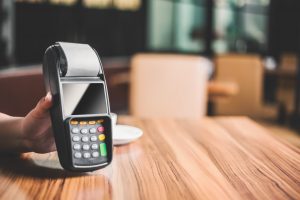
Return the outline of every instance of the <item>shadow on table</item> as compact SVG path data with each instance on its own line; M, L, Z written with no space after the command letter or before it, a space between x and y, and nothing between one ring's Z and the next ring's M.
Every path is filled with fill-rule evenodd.
M42 165L38 164L31 159L23 156L22 155L10 154L0 154L0 169L2 173L4 175L8 173L10 174L14 174L22 176L26 176L38 178L43 179L47 178L56 179L67 178L78 177L86 175L85 173L68 172L61 168L56 168L51 166L57 165L57 163L53 165L48 163L50 162L58 162L54 160L46 160L42 162L49 162L45 165Z

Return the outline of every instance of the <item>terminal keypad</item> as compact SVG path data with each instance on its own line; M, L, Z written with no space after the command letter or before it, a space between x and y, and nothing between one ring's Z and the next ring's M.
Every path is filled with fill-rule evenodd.
M106 138L107 131L104 125L104 119L92 120L77 120L73 119L69 121L70 130L71 134L72 156L75 163L79 164L92 162L95 164L103 162L106 160L107 153Z

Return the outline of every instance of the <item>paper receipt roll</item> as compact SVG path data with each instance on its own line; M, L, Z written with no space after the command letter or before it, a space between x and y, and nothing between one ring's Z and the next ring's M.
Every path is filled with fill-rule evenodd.
M67 70L65 76L70 77L94 77L98 75L100 73L102 73L102 71L98 57L94 50L88 45L86 44L75 44L71 43L59 42L59 44L61 47L65 55L67 62Z

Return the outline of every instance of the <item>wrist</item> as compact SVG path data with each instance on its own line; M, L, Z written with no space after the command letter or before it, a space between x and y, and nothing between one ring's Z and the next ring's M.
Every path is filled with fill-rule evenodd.
M19 143L18 145L19 149L18 147L19 152L25 153L26 152L30 152L31 146L32 146L30 141L31 141L27 134L26 133L25 128L25 124L24 126L26 120L25 119L24 117L20 117L17 122L18 124L17 126L19 130Z
M23 129L24 117L14 117L15 119L15 129L16 127L15 134L16 132L15 137L16 145L15 150L20 153L28 152L29 148L28 140L25 135Z
M0 122L0 151L3 152L26 152L28 148L27 148L24 135L22 132L22 123L23 119L22 117L18 117L6 116L4 119L4 116Z

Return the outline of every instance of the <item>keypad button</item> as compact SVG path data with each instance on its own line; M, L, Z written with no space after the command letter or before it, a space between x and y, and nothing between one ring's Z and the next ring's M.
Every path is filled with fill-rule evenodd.
M104 120L97 120L96 123L99 124L100 124L104 122Z
M100 141L106 140L105 139L105 135L104 134L100 134L98 137Z
M82 142L88 142L89 140L90 139L86 136L83 136L82 138Z
M77 122L79 121L74 120L70 121L70 124L73 125L77 125L79 123Z
M87 152L83 154L83 157L86 158L90 158L91 156L91 154Z
M77 128L73 128L72 131L72 133L76 134L79 133L79 129Z
M80 137L78 136L73 136L72 139L74 142L78 142L80 139Z
M87 144L85 144L82 146L83 150L89 150L90 148L91 147Z
M100 146L100 150L101 156L107 156L107 152L106 145L105 143L101 143Z
M74 157L77 158L81 158L82 156L83 155L79 152L75 152Z
M104 131L104 127L102 126L100 126L97 128L98 132L103 132Z
M94 150L97 150L98 148L98 144L92 144L91 148Z
M82 129L81 130L82 135L83 134L87 134L88 133L88 129L84 129L86 128Z
M79 144L74 144L73 146L74 150L80 150L81 149L81 145Z
M91 126L92 125L96 124L96 121L90 121L88 122Z
M95 136L91 136L90 140L94 142L97 141L97 137Z
M87 123L87 121L80 121L80 125L86 125Z
M99 157L99 152L93 152L92 155L92 157L97 158L95 157Z
M92 128L88 130L90 131L89 132L92 134L96 133L97 132L96 128Z

